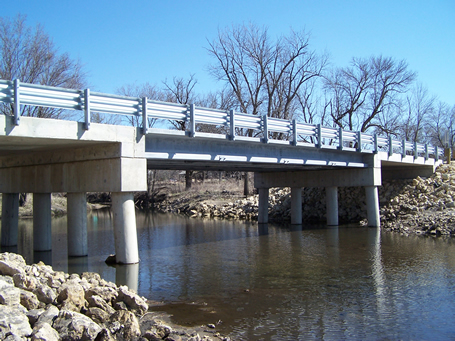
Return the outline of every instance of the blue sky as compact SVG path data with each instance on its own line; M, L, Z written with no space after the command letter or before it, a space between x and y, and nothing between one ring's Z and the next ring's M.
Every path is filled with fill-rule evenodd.
M198 83L195 90L202 93L221 87L207 72L208 65L214 61L207 52L208 40L213 40L219 30L231 25L251 22L268 27L271 37L287 34L291 27L295 30L304 29L311 34L310 45L318 52L329 52L332 66L347 66L352 57L368 57L372 55L380 55L407 60L410 69L418 73L418 80L443 102L455 106L455 0L413 0L359 1L289 0L171 1L81 0L77 1L55 0L2 0L0 16L13 17L19 13L27 15L27 23L32 26L40 22L61 52L68 52L72 58L79 59L85 65L91 90L113 93L122 85L148 82L159 85L163 80L195 74Z

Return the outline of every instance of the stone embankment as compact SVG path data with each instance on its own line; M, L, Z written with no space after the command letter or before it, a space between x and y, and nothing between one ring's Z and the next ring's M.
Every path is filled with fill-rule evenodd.
M76 274L69 275L59 271L54 271L51 266L42 264L26 265L22 256L12 253L0 253L0 340L44 340L48 341L59 340L97 340L101 341L116 340L166 340L171 341L228 339L220 336L213 331L214 325L207 326L207 332L202 329L186 329L174 326L159 319L160 315L150 311L146 299L129 290L126 286L117 286L113 283L104 280L97 273L84 273L80 276Z
M381 218L383 229L405 233L412 233L438 235L455 235L455 165L445 165L439 167L433 176L426 179L418 177L412 180L401 180L383 181L383 185L379 189L379 197L381 209ZM193 197L183 197L169 198L154 205L156 209L165 212L183 213L193 217L199 217L248 220L257 220L258 204L258 196L254 195L243 199L235 199L231 202L226 202L219 204L213 203L208 200L199 200ZM338 194L340 223L358 223L365 224L366 204L364 189L360 187L339 188ZM325 221L326 213L326 205L325 190L321 188L304 188L302 192L302 210L303 222L310 222ZM269 198L269 221L289 222L291 208L290 188L271 188ZM229 192L224 193L229 197Z
M431 177L426 179L418 177L408 182L403 188L400 193L389 200L388 204L381 208L381 223L383 228L390 231L395 231L406 234L414 233L418 234L455 236L455 164L442 164Z

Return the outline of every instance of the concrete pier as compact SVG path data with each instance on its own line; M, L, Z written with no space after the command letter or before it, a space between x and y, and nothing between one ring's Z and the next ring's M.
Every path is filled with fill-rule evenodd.
M51 228L51 193L33 193L33 231L34 251L49 251L52 249Z
M268 223L268 208L269 192L269 188L259 188L258 191L259 195L258 202L258 223L260 224L264 224Z
M326 194L326 209L327 225L331 226L335 226L339 225L338 206L338 187L332 186L325 188Z
M19 200L19 193L2 193L2 218L1 225L2 223L1 236L1 246L16 246L18 239L18 222Z
M114 235L116 260L117 263L126 264L133 264L139 262L138 243L137 239L136 222L134 199L132 192L113 192L111 195L112 203Z
M378 192L378 187L376 186L366 186L365 189L366 200L367 208L367 212L368 226L373 227L379 227L380 225L379 201Z
M302 188L300 187L292 187L291 190L291 224L295 225L302 224Z
M87 234L87 212L86 193L67 193L67 207L68 211L67 216L67 232L68 256L72 256L76 257L88 255Z

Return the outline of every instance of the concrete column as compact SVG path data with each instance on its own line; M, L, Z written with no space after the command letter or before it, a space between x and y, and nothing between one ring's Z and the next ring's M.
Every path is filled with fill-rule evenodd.
M87 235L87 214L86 193L67 193L67 207L68 211L67 216L67 234L68 256L88 256Z
M326 209L327 225L331 226L335 226L339 225L338 206L338 187L327 187L325 188L326 194Z
M258 191L259 195L258 210L258 223L261 224L268 223L268 210L269 192L269 188L259 188Z
M295 225L302 224L302 188L298 187L292 187L291 190L291 224Z
M49 251L52 249L51 228L51 193L33 193L33 229L34 251Z
M116 262L123 264L133 264L139 262L138 244L136 226L136 221L134 201L134 197L132 192L115 192L111 193L113 217L114 221L114 234L115 246Z
M373 227L379 227L380 225L379 203L378 190L377 186L366 186L365 189L367 209L367 212L368 226Z
M118 286L122 285L126 285L130 289L134 290L136 293L138 290L139 268L139 264L129 264L127 265L120 265L116 266L116 283Z
M19 193L2 193L2 219L1 240L1 246L16 246L18 238L18 222L19 200Z

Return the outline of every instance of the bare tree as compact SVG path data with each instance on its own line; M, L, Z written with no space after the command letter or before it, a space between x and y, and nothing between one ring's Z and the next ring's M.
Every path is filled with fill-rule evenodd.
M404 118L400 128L401 128L403 138L410 141L422 142L425 137L425 129L428 124L427 123L433 113L436 100L436 96L430 96L427 89L421 84L416 84L411 93L406 98L406 114L402 116Z
M427 124L427 135L430 143L442 147L446 147L445 143L446 136L448 139L449 148L455 148L455 105L451 108L445 103L439 102L436 107L432 114L430 119Z
M53 42L40 25L33 28L27 27L24 16L19 15L14 19L0 18L0 78L8 80L18 79L23 82L75 89L83 88L85 84L85 75L80 62L72 60L67 53L59 54ZM61 109L23 106L21 115L27 116L47 118L51 117L55 118L69 115L69 112ZM11 105L1 104L0 112L5 115L12 115L13 109Z
M233 108L242 112L257 115L287 119L293 118L298 107L297 95L301 87L312 78L320 76L326 64L326 57L320 57L309 48L309 36L304 32L291 31L290 36L281 36L275 42L270 38L266 28L261 28L253 24L234 26L218 32L218 37L209 43L208 52L215 58L215 63L210 68L211 74L218 80L224 81L231 89L236 99L236 104ZM250 129L238 129L237 133L242 135L253 136L261 133ZM248 196L248 174L244 174L245 184L244 194ZM274 138L284 139L289 137L282 134L275 134Z
M197 97L194 93L194 88L197 83L197 81L192 73L188 79L176 77L174 77L172 83L169 83L167 80L163 82L165 89L166 97L166 101L171 102L182 104L192 104L197 101ZM187 121L173 121L173 120L169 122L178 130L184 131L187 130ZM186 170L185 176L186 190L190 189L192 184L192 180L193 170Z
M120 87L116 92L120 95L124 96L141 98L145 97L149 100L163 101L167 100L166 93L160 89L155 85L148 83L140 85L134 84L130 84ZM135 116L127 116L127 120L131 125L136 127L140 126L142 118ZM148 126L151 127L155 124L157 120L149 118L148 121ZM118 115L115 116L118 117Z
M287 36L281 36L275 42L270 38L266 28L260 28L254 24L234 26L218 33L218 37L209 43L208 51L216 60L215 64L210 67L210 72L216 79L226 82L227 86L231 88L236 100L235 109L254 115L264 115L286 119L290 119L294 116L297 105L296 96L303 85L312 78L320 76L326 64L326 58L319 56L309 48L309 36L304 32L297 32L293 31ZM239 133L251 136L255 133L251 130Z
M403 60L397 61L389 57L387 58L381 56L373 57L367 59L353 58L350 67L337 69L326 77L325 88L331 96L329 101L330 113L335 125L352 130L359 130L364 132L371 128L379 132L390 133L389 129L380 122L385 120L385 114L395 114L400 104L400 95L406 92L410 84L414 81L416 74L408 69L407 63Z

